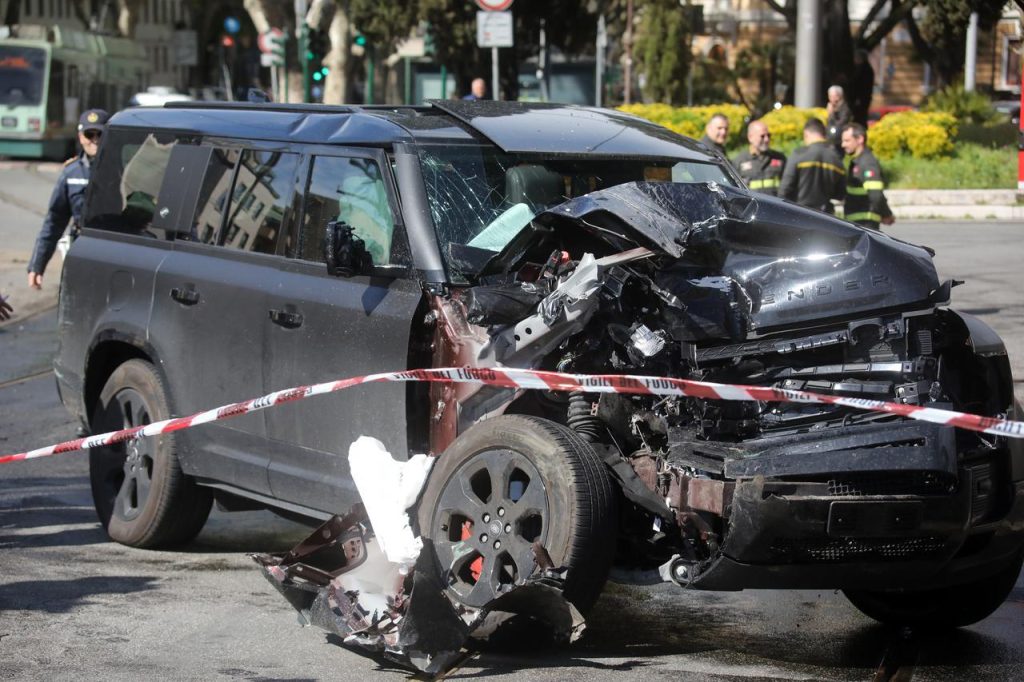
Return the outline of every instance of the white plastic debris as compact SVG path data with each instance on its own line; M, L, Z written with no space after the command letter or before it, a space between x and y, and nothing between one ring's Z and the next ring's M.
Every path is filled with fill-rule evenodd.
M375 535L388 561L399 565L403 574L414 565L422 547L422 541L412 533L407 511L416 501L425 483L435 458L423 454L413 456L407 462L396 461L379 440L366 436L360 436L350 447L348 458L352 477L360 494Z

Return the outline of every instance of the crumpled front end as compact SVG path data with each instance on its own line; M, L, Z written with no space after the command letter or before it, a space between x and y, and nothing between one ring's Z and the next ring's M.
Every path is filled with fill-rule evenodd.
M954 282L940 283L928 250L788 203L709 183L629 183L582 196L541 213L498 252L477 259L471 284L434 299L435 365L510 366L581 373L630 373L799 390L1004 416L1014 408L1006 350L993 332L977 321L946 309ZM984 574L984 565L1012 555L1024 544L1023 453L1007 440L831 405L587 394L583 391L566 396L492 388L434 388L433 447L439 451L469 424L499 413L535 414L568 425L602 452L633 510L622 529L619 555L628 569L661 568L664 578L701 588L905 586L923 580L952 584Z

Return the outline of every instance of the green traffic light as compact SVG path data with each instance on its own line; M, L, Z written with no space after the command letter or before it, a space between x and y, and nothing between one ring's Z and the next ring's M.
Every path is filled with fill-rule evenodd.
M319 70L325 77L329 72L329 71L328 67L324 66Z
M312 75L314 81L318 81L322 80L323 76L319 71L315 72L314 71L313 76Z
M367 44L367 40L365 36L361 34L354 37L354 43L359 46L364 46Z
M305 56L307 61L311 61L314 60L315 56L313 52L309 51L307 51Z

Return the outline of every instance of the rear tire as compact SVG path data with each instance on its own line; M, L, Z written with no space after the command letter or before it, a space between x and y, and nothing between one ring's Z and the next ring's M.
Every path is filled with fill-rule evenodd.
M1024 565L1024 551L993 576L967 584L930 590L881 592L857 590L844 590L845 594L854 606L866 615L884 624L917 627L927 629L946 629L967 626L983 620L999 608L1014 587Z
M496 417L477 424L458 437L440 457L430 475L417 513L421 535L432 540L444 582L454 600L477 609L524 581L537 570L529 547L537 539L545 546L555 566L568 568L563 594L583 613L598 599L614 556L617 525L617 498L605 466L592 447L570 429L540 418L513 415Z
M90 453L90 479L95 507L100 520L111 539L126 545L142 548L164 547L184 543L194 538L203 527L212 506L212 491L196 485L193 479L182 472L176 455L175 440L171 433L92 449ZM151 364L139 359L132 359L119 366L108 379L92 412L91 430L97 434L161 421L170 417L166 392L162 379Z

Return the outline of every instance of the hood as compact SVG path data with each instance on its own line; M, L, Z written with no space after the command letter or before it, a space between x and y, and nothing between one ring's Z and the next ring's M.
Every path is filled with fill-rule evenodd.
M714 183L658 183L634 182L580 196L538 215L534 222L541 230L524 230L487 267L510 266L527 252L530 242L544 231L582 230L620 250L640 245L662 253L658 285L679 296L682 303L706 281L713 280L715 295L720 297L725 277L732 305L746 318L746 335L757 336L782 326L810 326L823 319L926 307L942 301L938 277L928 250L789 202Z

